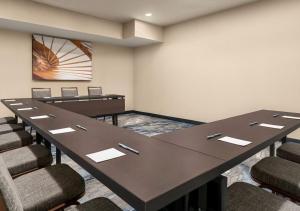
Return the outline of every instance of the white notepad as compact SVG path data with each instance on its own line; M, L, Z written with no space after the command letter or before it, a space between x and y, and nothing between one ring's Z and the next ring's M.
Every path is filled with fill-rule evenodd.
M245 146L252 143L252 142L244 140L239 139L226 136L224 137L223 137L217 140L229 143L234 144L241 146Z
M5 100L5 102L15 102L17 100L13 99L9 99Z
M27 108L22 108L16 109L20 111L32 110L34 108L29 107Z
M57 129L53 130L49 130L50 133L55 134L59 134L73 132L75 131L73 128L69 127L65 128Z
M9 104L12 106L23 105L23 103L11 103L13 104Z
M114 148L110 148L110 149L103 150L95 153L85 155L94 161L98 163L99 162L101 162L112 159L126 155L125 153L121 152L118 150Z
M32 119L42 119L49 118L49 116L47 115L42 115L38 116L34 116L30 117Z
M259 125L259 126L271 128L277 129L281 129L285 127L280 125L276 125L270 124L262 123L260 124Z
M293 119L300 120L300 117L288 116L281 116L284 118Z

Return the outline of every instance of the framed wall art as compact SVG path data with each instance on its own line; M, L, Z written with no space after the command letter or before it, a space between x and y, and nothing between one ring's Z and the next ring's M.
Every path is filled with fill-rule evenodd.
M32 37L32 78L35 80L46 80L81 81L87 81L92 80L92 44L89 42L81 41L77 40L54 37L43 35L34 34Z

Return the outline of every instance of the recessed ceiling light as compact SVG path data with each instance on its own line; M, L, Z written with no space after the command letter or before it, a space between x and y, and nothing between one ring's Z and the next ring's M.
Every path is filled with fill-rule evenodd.
M145 13L145 16L150 17L152 16L152 13Z

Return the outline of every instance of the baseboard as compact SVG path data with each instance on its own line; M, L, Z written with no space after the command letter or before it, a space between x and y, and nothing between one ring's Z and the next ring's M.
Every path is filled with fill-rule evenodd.
M135 110L128 110L121 113L122 114L126 114L135 113Z
M154 117L165 119L181 122L186 123L197 125L206 124L203 122L192 120L181 118L169 116L158 114L146 112L134 110L129 110L124 112L123 113L123 114L127 114L132 113L143 115Z

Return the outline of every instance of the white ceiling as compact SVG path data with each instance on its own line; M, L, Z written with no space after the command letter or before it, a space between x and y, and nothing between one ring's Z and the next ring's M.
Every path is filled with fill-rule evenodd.
M53 6L86 14L109 20L123 23L133 19L141 20L158 25L165 26L212 13L242 5L259 0L33 0L33 1L46 4ZM143 14L151 12L154 15L151 17L147 17Z

